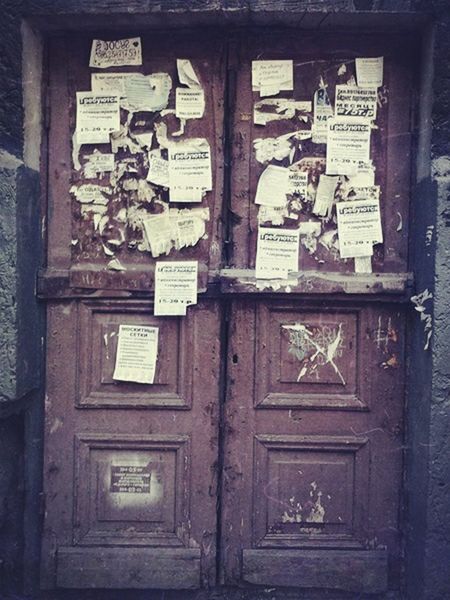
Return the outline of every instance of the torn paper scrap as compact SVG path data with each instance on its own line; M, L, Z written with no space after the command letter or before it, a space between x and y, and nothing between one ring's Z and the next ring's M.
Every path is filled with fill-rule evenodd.
M103 73L91 73L91 91L97 94L106 94L117 95L121 98L126 97L125 80L135 74L131 73L124 73L107 72Z
M382 242L383 238L382 231L379 200L359 200L358 201L340 202L336 204L340 252L341 258L349 258L357 256L371 256L373 253L373 244Z
M108 262L107 267L108 269L116 271L126 271L126 267L122 264L118 258L113 258Z
M140 37L136 37L110 41L94 39L92 43L89 66L97 68L106 68L115 66L138 65L142 65L142 50Z
M362 119L373 120L376 118L377 101L377 90L373 88L368 89L355 86L336 85L335 110L335 116L344 120Z
M95 178L98 173L110 172L114 171L114 153L101 153L96 151L92 154L88 156L88 160L84 166L84 172L87 179Z
M70 188L70 192L75 196L78 202L83 203L94 203L106 205L109 200L106 196L112 194L112 190L110 187L97 185L98 184L84 184L78 187L74 185Z
M260 176L257 187L255 201L256 204L262 204L268 206L286 206L287 195L289 188L289 178L290 172L287 168L274 165L269 165L262 173Z
M351 176L356 174L359 162L368 163L370 154L370 139L371 127L369 122L365 121L346 122L339 119L329 119L328 124L326 168L327 175L347 175Z
M152 144L153 138L153 132L151 131L141 131L143 132L138 132L130 134L133 139L138 143L140 147L146 149L144 148L150 149Z
M348 200L373 200L378 202L380 198L380 186L374 186L376 185L372 186L353 187L351 191L351 197L348 198Z
M322 174L320 175L313 209L313 213L319 216L330 218L334 201L335 193L339 177Z
M181 261L165 262L157 261L155 271L155 294L154 313L156 316L177 315L186 315L186 307L197 303L197 283L198 261Z
M256 279L287 279L289 272L298 272L299 241L299 229L288 229L268 228L258 227L256 263Z
M288 217L289 213L287 205L283 206L274 207L270 206L260 205L258 213L258 223L260 224L270 222L274 225L284 225L284 218ZM297 214L295 218L298 218Z
M274 60L272 61L264 60L262 61L252 61L252 87L253 91L259 91L261 97L266 96L272 96L277 94L281 91L286 91L293 90L294 81L293 78L293 60Z
M190 60L186 59L177 59L177 66L178 78L181 84L185 85L192 89L197 89L202 87Z
M308 172L299 170L289 169L288 193L295 194L299 196L302 201L306 200L307 193L308 179Z
M383 85L383 65L384 61L383 57L378 57L376 58L356 58L355 61L357 82L359 87L364 88L377 88Z
M371 161L367 162L369 163L361 162L357 163L356 167L356 171L354 175L350 176L347 184L349 188L360 187L364 187L373 186L375 182L375 169Z
M205 221L209 219L209 209L206 209L206 215L203 209L196 209L184 211L173 211L172 208L169 213L172 225L173 233L174 245L177 250L187 247L194 246L205 234Z
M157 185L165 187L169 187L169 179L168 160L163 158L159 149L149 151L148 155L149 165L149 170L146 179L151 182Z
M354 269L355 273L365 274L372 273L372 256L361 256L354 258Z
M160 214L150 216L143 221L144 230L149 244L152 256L156 258L162 254L168 254L172 248L172 229L168 211Z
M210 147L208 141L202 138L198 138L184 141L170 146L169 151L169 162L168 166L170 194L169 198L171 202L201 202L204 191L208 191L212 189L212 176Z
M328 130L327 123L330 118L333 118L334 115L327 92L325 88L320 88L315 92L313 106L314 104L314 119L312 129L312 143L323 144L327 143L327 134Z
M84 144L109 143L110 139L109 136L111 132L119 130L120 126L120 119L119 96L115 95L98 95L91 92L76 92L77 105L76 118L76 128L77 144Z
M433 299L433 294L426 288L423 292L411 297L411 301L414 305L415 309L420 315L420 319L424 324L424 331L425 337L424 350L428 350L430 344L433 328L433 318L431 312L431 306L428 313L426 307L425 302Z
M113 379L123 381L128 381L147 384L153 384L155 375L158 351L158 328L148 326L120 325L117 346L116 358Z
M126 107L130 112L146 111L153 112L162 110L167 106L172 85L172 81L169 73L155 73L148 75L144 75L139 73L135 73L125 79L125 89L127 105Z
M288 133L277 137L259 138L255 139L253 142L255 153L255 157L258 162L265 163L274 160L281 161L286 158L289 158L289 162L293 162L297 147L296 141L308 139L311 137L311 130L307 129Z
M193 89L177 87L176 90L176 107L175 111L177 118L184 119L197 119L203 117L205 108L205 97L203 89Z
M307 119L307 114L311 112L311 101L298 101L294 99L279 98L273 99L272 98L258 101L254 104L253 119L255 125L265 125L270 122L295 118L297 112L301 113L298 118Z

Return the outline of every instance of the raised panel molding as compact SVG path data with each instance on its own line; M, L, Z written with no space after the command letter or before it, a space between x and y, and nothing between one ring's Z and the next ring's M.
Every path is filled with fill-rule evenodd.
M78 434L75 438L75 494L74 543L78 545L104 545L189 546L189 504L190 436L166 435L138 435ZM124 476L119 471L126 471Z
M362 311L358 309L325 309L321 311L306 308L301 310L293 305L261 305L256 309L255 354L255 408L293 408L362 411L369 410L366 400L365 385L361 361L363 341L361 331Z
M78 374L76 402L77 408L125 408L142 407L177 410L189 410L192 405L192 383L195 358L190 350L193 346L194 329L196 325L196 318L189 314L183 319L172 317L155 317L152 313L152 305L133 302L86 302L81 303L79 309L79 322L77 340L77 354L80 367ZM117 344L117 336L120 324L133 324L159 326L159 351L154 385L115 381L112 377Z
M369 507L368 500L370 460L368 438L353 436L256 435L254 444L253 527L253 542L255 547L306 548L328 547L343 548L363 548L367 524Z

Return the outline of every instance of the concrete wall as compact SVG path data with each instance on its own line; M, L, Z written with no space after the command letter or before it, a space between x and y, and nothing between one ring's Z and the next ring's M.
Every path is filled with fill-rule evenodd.
M131 23L167 24L169 15L171 25L222 24L279 24L324 27L365 23L382 23L391 28L414 24L421 13L428 13L436 25L434 31L424 26L424 58L421 96L422 106L418 136L418 179L413 220L412 253L418 293L427 288L434 292L434 334L430 351L424 351L423 323L411 306L410 315L410 381L408 401L407 480L406 534L408 599L440 600L450 596L448 560L450 553L450 438L450 259L450 19L450 3L445 0L210 0L1 0L0 30L0 444L0 561L4 561L0 573L0 590L20 589L23 578L29 587L36 578L39 523L38 506L39 502L42 404L42 357L40 353L43 319L34 297L35 276L39 260L39 186L38 161L40 114L38 82L40 78L38 45L30 30L21 26L24 18L38 30L84 27L111 24ZM426 237L429 226L433 226L431 243ZM27 82L25 98L22 92L22 79ZM22 106L27 105L25 122ZM27 43L22 47L23 32ZM25 51L25 68L21 62ZM24 548L24 526L27 542Z

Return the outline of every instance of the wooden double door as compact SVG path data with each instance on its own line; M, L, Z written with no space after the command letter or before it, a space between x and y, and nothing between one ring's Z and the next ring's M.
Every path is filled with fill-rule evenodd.
M142 152L129 142L115 151L115 172L85 181L84 165L94 151L109 152L110 148L74 144L75 91L90 89L89 51L92 38L70 37L49 41L47 233L48 261L40 276L39 291L48 304L45 457L45 518L42 553L43 588L131 588L192 589L220 584L286 586L374 593L399 588L401 568L401 503L405 349L404 304L408 279L407 241L409 193L409 152L413 89L410 40L385 36L329 35L324 45L312 34L252 32L231 34L216 31L204 33L142 32L143 66L121 71L166 72L176 81L176 58L189 58L205 92L205 117L184 123L184 138L206 138L211 148L213 187L202 200L205 230L193 246L173 249L162 260L197 260L199 265L199 303L188 308L186 317L158 317L153 314L154 258L149 251L138 218L168 203L167 191L150 185L152 196L146 197L141 184L122 182L146 180L146 153L173 136L180 126L171 110L174 88L165 114L120 115L128 127L127 140L136 142L140 127L154 131L152 147ZM282 221L283 227L296 228L305 221L317 221L322 229L315 243L301 237L298 271L288 282L255 280L257 225L280 227L280 222L260 221L254 195L264 165L256 158L254 141L279 136L311 125L312 114L286 116L255 126L252 115L260 96L250 88L252 59L294 59L294 89L282 96L299 102L311 100L323 80L333 101L334 85L353 76L355 56L384 56L384 85L379 91L377 125L372 134L371 156L375 169L375 183L380 186L384 241L375 248L372 274L354 274L353 259L342 261L332 243L334 223L315 218L307 199L295 218ZM159 331L157 367L154 384L118 382L112 379L120 324L156 326ZM314 190L325 167L325 146L306 139L295 150ZM88 209L74 195L73 189L91 183L109 188L104 209ZM118 258L123 269L111 268L110 260Z

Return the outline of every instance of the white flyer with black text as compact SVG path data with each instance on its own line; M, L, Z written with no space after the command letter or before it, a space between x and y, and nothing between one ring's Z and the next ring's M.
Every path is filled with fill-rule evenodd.
M155 375L158 350L158 327L130 325L120 325L117 346L116 358L113 379L148 384L153 384Z
M109 143L110 139L109 137L110 133L119 129L120 123L119 95L107 95L97 94L90 92L76 92L77 105L76 122L76 138L78 144L86 144Z
M187 306L197 303L197 285L198 261L177 261L165 262L159 261L156 263L155 278L155 299L154 314L158 316L169 315L185 315Z
M299 235L300 233L298 229L284 229L259 227L258 232L256 262L256 279L287 279L289 272L298 272L299 243Z

